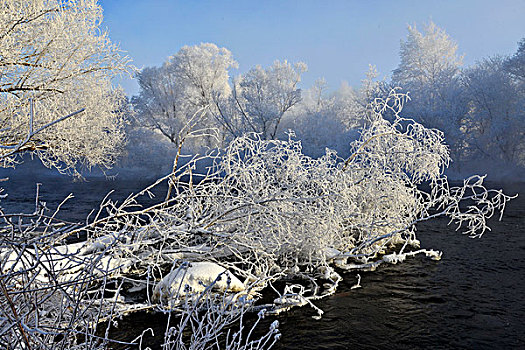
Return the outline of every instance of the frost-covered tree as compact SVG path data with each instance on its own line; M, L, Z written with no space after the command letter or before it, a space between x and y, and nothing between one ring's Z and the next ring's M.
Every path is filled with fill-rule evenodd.
M229 69L237 66L230 51L210 43L204 43L196 46L184 46L176 54L172 56L160 67L152 67L144 68L137 76L140 87L140 94L132 100L139 118L143 121L144 125L158 131L172 142L178 145L181 130L198 111L204 111L199 121L199 127L220 127L217 118L219 102L229 97L231 90L229 83Z
M401 61L398 67L393 71L392 82L397 85L409 90L414 99L421 105L425 106L427 110L432 111L440 109L444 100L446 100L450 85L456 78L462 63L462 57L457 55L457 45L446 33L431 21L424 29L423 33L417 30L415 26L408 26L408 35L406 40L401 42L400 55Z
M297 137L301 140L304 152L309 156L318 157L324 155L326 147L335 150L342 156L347 156L349 143L357 137L358 129L364 126L365 117L369 112L369 103L388 94L384 81L377 81L378 73L374 66L370 66L360 88L354 89L344 81L336 92L329 93L325 79L318 79L312 87L303 92L301 101L291 109L282 122L284 131L290 129L295 131Z
M471 68L465 70L463 74L463 80L469 101L468 128L468 139L470 158L490 159L503 162L508 165L524 165L523 152L525 148L525 115L523 111L524 103L523 96L519 92L519 85L509 72L505 69L507 65L503 57L495 56L481 61Z
M180 49L178 53L170 58L168 63L172 68L176 76L181 82L184 88L184 92L190 103L197 107L211 106L215 104L218 98L223 97L227 97L231 91L229 83L229 68L237 68L237 63L233 58L232 54L227 48L220 48L211 43L205 43L195 46L185 46Z
M424 26L423 32L418 31L415 26L408 26L408 34L407 39L401 42L400 53L401 60L399 66L393 71L392 84L400 87L409 92L412 101L405 108L406 115L429 127L437 128L443 131L447 140L453 151L452 158L457 161L461 156L463 151L463 131L464 117L467 111L467 107L459 77L463 58L457 54L457 45L443 30L431 22Z
M137 116L141 121L140 125L154 129L158 131L172 142L177 145L179 133L185 122L191 115L193 108L190 107L180 83L174 75L168 68L166 63L161 67L148 67L143 69L137 76L140 87L140 94L132 99Z
M315 81L313 86L304 93L302 97L301 105L304 109L306 113L312 114L320 112L324 109L329 108L333 105L334 101L334 97L327 97L326 95L328 87L326 80L322 78Z
M373 101L358 139L351 143L349 157L342 159L332 150L317 159L304 155L300 142L290 138L286 140L264 140L261 135L247 135L234 139L201 176L207 180L189 184L183 178L195 175L196 164L188 163L169 176L176 184L177 197L165 205L132 213L125 211L125 203L116 209L108 206L109 216L100 219L99 223L108 223L106 227L118 231L120 244L108 248L107 254L143 271L161 272L153 296L163 304L174 306L182 300L172 297L178 289L191 294L191 288L181 288L184 273L193 274L183 264L218 263L239 277L230 279L232 289L242 289L241 279L248 281L244 287L259 291L273 280L296 277L305 283L288 285L278 299L264 307L279 312L295 305L311 305L314 300L333 294L342 278L332 267L350 270L375 270L380 264L401 262L412 255L423 254L438 260L442 253L419 248L415 224L441 216L446 216L473 237L480 237L487 229L487 218L502 210L510 198L499 191L487 190L483 184L483 177L472 176L458 187L451 187L443 173L450 160L448 148L440 131L428 128L400 115L406 96L393 90L386 98ZM146 210L154 213L145 225L122 230L123 223L133 222L132 216L145 214ZM103 235L95 224L85 228L95 237ZM202 290L208 278L190 283L197 291ZM134 201L128 200L127 205L135 205ZM388 110L389 120L383 117Z
M242 76L234 83L234 90L233 97L238 110L241 121L239 124L246 127L247 131L261 133L264 139L275 139L279 130L280 124L285 113L298 103L301 99L301 91L297 86L300 81L302 75L307 69L307 65L301 62L292 64L285 60L281 62L277 60L272 65L266 69L258 65Z
M361 86L356 90L342 85L337 95L339 97L336 101L339 111L343 118L347 120L348 127L355 129L363 126L366 116L370 114L370 110L369 105L377 99L382 99L387 97L391 90L391 87L383 80L378 80L379 73L375 65L369 65L369 68L365 75L365 78L361 80ZM345 94L349 97L344 98Z
M283 130L293 130L297 138L301 140L304 153L313 157L319 157L325 155L325 147L339 151L343 154L347 151L349 139L348 134L348 129L338 113L335 95L327 93L327 85L325 79L318 79L313 86L303 92L301 101L289 111L281 124Z
M334 98L333 104L334 112L345 126L346 128L350 129L358 127L360 125L360 121L363 116L358 112L363 109L359 99L359 94L358 90L352 87L346 82L342 82L339 88L334 94L333 98Z
M505 69L516 77L520 79L525 83L525 37L518 43L518 49L516 53L505 61Z
M117 73L125 71L128 59L120 55L118 47L111 43L106 32L100 30L102 11L96 0L0 0L0 156L1 166L14 166L17 155L26 152L35 152L46 166L57 168L62 171L72 173L78 165L107 167L112 164L124 141L122 111L123 95L121 91L112 87L111 80ZM66 117L79 110L83 110L70 118Z

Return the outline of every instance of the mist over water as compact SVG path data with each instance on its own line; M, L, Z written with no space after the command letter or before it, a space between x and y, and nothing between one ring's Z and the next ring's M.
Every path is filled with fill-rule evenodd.
M447 220L435 220L418 225L418 235L422 247L444 251L442 261L434 261L420 257L411 258L397 265L381 265L376 272L362 272L361 288L350 290L356 280L355 273L343 274L344 279L336 295L316 303L325 313L320 321L312 319L316 312L307 306L278 316L282 337L275 349L346 349L356 347L362 349L383 349L429 348L436 349L461 348L475 349L516 348L525 346L525 300L523 296L525 263L525 198L521 196L509 203L502 221L491 220L492 232L488 232L480 239L472 239L454 231L454 226L447 226ZM29 175L13 177L1 185L9 195L1 204L10 211L33 211L36 182L40 182L40 200L47 202L48 208L55 208L65 196L72 192L75 197L64 205L60 212L61 217L76 221L83 221L89 212L97 207L101 200L113 188L112 199L123 200L130 192L138 192L151 182L147 181L91 179L86 182L74 182L67 177ZM120 327L115 331L119 338L129 340L136 337L137 323L146 324L154 329L156 338L146 337L144 344L160 344L165 328L165 317L142 314L120 322ZM503 187L508 194L524 193L524 184L506 185L492 183L487 187L496 188ZM157 199L150 199L149 203L163 198L165 187L156 189ZM268 317L267 324L276 318ZM268 329L265 323L260 331Z

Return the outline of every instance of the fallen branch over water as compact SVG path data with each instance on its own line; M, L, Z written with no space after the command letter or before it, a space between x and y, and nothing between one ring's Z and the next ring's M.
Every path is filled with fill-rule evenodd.
M416 224L444 215L471 237L480 237L488 228L487 219L503 211L510 197L499 191L485 189L482 176L470 177L459 187L450 187L443 171L450 161L442 133L398 116L405 96L393 92L387 99L374 102L361 138L352 144L353 155L344 161L332 151L317 160L305 156L297 140L267 141L254 134L234 139L224 153L213 158L213 164L205 174L193 174L199 160L195 158L154 184L169 181L170 195L165 202L143 209L139 204L140 195L150 195L151 186L119 204L105 198L93 219L79 228L57 224L56 215L46 216L38 205L32 218L4 214L0 250L1 287L0 344L16 344L20 347L54 348L59 344L64 347L102 348L111 342L109 329L117 318L137 310L153 310L166 313L180 322L176 327L166 327L165 348L183 349L190 346L228 343L231 349L269 348L278 338L277 325L273 325L267 334L256 340L245 337L242 322L238 332L228 333L225 329L243 318L244 312L262 310L258 318L288 310L292 307L310 305L319 317L323 314L314 301L334 294L343 277L336 269L347 271L374 270L383 263L395 264L419 253L438 261L441 252L420 248L416 235ZM279 296L271 303L260 305L257 300L265 288L273 288ZM87 236L86 242L66 245L65 238L81 233ZM275 282L291 281L280 290L274 288ZM382 117L386 113L393 115L389 122ZM137 330L137 343L144 330Z

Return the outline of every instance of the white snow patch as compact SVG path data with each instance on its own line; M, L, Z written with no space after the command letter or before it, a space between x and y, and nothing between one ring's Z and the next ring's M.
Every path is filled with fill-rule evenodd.
M324 254L326 258L326 259L330 260L340 256L342 254L339 250L332 247L325 247L324 250Z
M91 254L105 250L107 246L113 244L119 240L119 233L113 233L100 237L92 242L86 242L82 250L82 254L87 255Z
M394 252L394 253L386 255L385 255L381 258L387 263L393 264L397 264L398 262L402 262L406 259L407 255L408 254L398 254Z
M172 271L161 280L155 287L153 295L153 299L157 301L174 298L181 295L203 291L217 279L212 288L215 290L240 292L245 290L244 284L235 276L223 267L215 263L209 262L192 262Z

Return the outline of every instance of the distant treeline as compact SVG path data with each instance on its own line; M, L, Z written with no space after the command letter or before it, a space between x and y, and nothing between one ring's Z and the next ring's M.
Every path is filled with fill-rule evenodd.
M343 157L348 155L350 142L357 137L359 128L363 126L366 107L374 98L387 96L390 90L397 88L409 93L410 100L403 109L403 116L444 132L452 157L451 173L458 175L482 170L496 176L521 176L525 167L525 38L519 42L517 52L510 56L496 56L485 58L470 67L463 67L455 42L441 29L431 22L421 32L412 26L408 26L408 36L400 45L400 65L394 70L390 80L379 80L376 68L372 66L358 89L343 84L334 92L329 92L325 81L321 78L309 89L303 91L297 87L307 66L301 62L276 61L269 67L256 66L243 75L231 78L229 72L238 65L230 51L210 43L184 47L160 67L147 67L137 74L141 92L130 100L127 155L120 162L120 167L129 168L145 166L153 172L167 171L171 165L170 158L175 154L176 146L184 138L184 148L189 154L203 152L207 149L222 149L232 139L248 132L259 133L263 139L285 139L291 130L302 143L304 153L316 157L324 154L326 148L334 149ZM188 126L199 131L195 137L188 136Z

